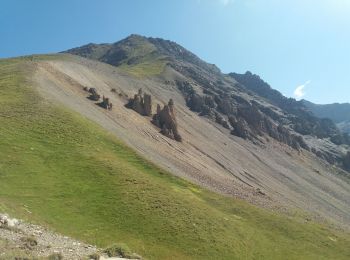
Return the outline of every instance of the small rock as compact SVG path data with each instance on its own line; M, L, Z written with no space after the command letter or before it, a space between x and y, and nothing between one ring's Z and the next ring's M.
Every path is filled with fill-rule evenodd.
M7 221L7 225L10 227L14 227L18 225L19 221L18 220L14 218L15 219L8 219Z

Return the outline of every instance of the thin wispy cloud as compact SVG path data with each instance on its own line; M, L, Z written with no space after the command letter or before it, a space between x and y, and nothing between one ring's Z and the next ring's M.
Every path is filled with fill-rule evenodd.
M306 94L305 90L306 86L310 84L312 82L309 80L307 81L303 84L299 86L297 86L294 92L294 97L299 100L305 96Z

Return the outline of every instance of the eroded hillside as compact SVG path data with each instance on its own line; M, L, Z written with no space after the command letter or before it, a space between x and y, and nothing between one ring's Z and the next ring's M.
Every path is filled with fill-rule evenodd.
M325 219L345 227L349 227L350 207L348 203L350 196L350 187L347 173L330 165L305 149L296 149L273 138L268 138L263 134L258 136L258 141L249 141L231 134L231 130L220 125L210 118L201 116L190 110L183 93L175 82L187 80L184 76L170 66L166 66L161 76L144 78L134 77L127 71L102 63L72 56L62 55L53 60L33 62L37 69L34 78L38 91L51 102L61 104L76 111L110 131L148 159L175 174L215 191L244 199L264 207L291 211L300 210L320 219ZM153 125L150 117L143 116L125 107L129 97L133 96L141 88L152 97L154 114L157 103L166 104L170 98L174 100L179 131L182 137L182 142L177 142L160 134L160 129ZM102 95L108 96L113 104L113 111L107 111L88 99L83 87L94 88ZM199 85L193 84L193 88L200 90Z
M163 152L175 149L170 155L175 156L191 148L190 143L184 138L181 143L159 135L159 129L150 123L150 119L124 107L125 95L121 93L122 89L134 93L134 88L144 86L144 81L130 81L130 77L110 66L80 59L60 55L27 57L0 61L0 114L2 122L0 126L0 211L41 226L55 232L104 248L114 243L126 243L132 251L140 254L148 259L253 259L257 258L268 259L349 259L349 235L316 223L299 211L289 217L261 209L243 201L215 193L177 177L147 160L138 154L152 155L151 139L157 140L160 159ZM94 83L95 91L108 97L114 104L112 110L108 110L88 97L92 94L84 89ZM23 241L7 241L7 237L0 235L0 252L18 257L16 247L22 245ZM173 103L176 108L178 123L186 125L186 117L198 118L182 105L179 99ZM238 152L248 148L238 138L234 143ZM192 137L184 127L179 127L183 138ZM118 140L117 136L137 149L138 153ZM47 243L38 238L38 249ZM113 95L109 92L112 85L116 88ZM181 107L188 113L181 117ZM212 122L205 122L201 126L211 126ZM128 133L136 140L124 138ZM168 89L171 94L176 98L173 89ZM155 86L155 81L149 81L151 86ZM229 175L222 171L223 176ZM21 230L11 230L15 233Z

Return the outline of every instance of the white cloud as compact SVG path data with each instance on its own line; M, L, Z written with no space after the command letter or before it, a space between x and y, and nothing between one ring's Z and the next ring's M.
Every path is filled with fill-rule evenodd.
M305 89L307 85L311 83L311 82L309 79L308 81L301 85L297 87L296 88L294 92L294 97L299 100L306 95Z

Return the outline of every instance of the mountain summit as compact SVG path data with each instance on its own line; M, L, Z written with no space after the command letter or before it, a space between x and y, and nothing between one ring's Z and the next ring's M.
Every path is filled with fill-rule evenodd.
M113 44L90 44L68 50L66 53L78 55L87 58L98 60L116 66L126 65L133 66L143 64L159 62L166 64L167 63L182 63L192 64L205 71L209 71L215 74L221 73L220 71L215 65L211 65L205 62L192 53L176 43L171 41L158 38L146 37L134 34L120 41Z

